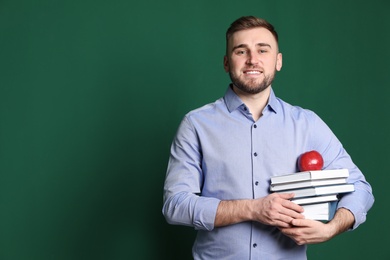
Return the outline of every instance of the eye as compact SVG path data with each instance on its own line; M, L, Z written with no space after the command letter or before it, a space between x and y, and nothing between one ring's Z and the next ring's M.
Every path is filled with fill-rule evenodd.
M247 53L246 50L237 50L235 53L238 55L245 55Z
M269 52L265 49L261 49L260 48L259 53L266 53Z

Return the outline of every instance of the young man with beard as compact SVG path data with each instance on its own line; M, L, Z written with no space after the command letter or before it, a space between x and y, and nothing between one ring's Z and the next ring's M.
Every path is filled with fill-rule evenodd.
M241 18L232 23L226 34L226 55L224 59L224 68L229 74L232 81L223 98L188 113L182 121L172 145L170 158L164 188L164 198L163 213L169 223L192 226L199 231L193 247L193 259L306 259L306 244L324 242L345 231L354 229L365 221L365 217L374 200L371 187L336 137L323 121L314 112L291 105L276 97L271 86L276 72L282 69L282 56L278 48L278 36L273 26L263 19L250 16ZM302 207L290 201L294 194L269 193L270 177L297 171L297 157L308 150L316 150L323 155L325 169L348 168L350 172L349 182L355 184L355 192L342 196L333 220L327 223L306 219L302 215Z

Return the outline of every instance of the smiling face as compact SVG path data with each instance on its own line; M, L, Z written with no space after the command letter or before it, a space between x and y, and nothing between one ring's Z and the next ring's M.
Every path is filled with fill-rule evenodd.
M227 53L224 59L224 67L226 72L229 72L230 77L235 87L248 94L257 94L268 88L271 84L275 76L276 71L280 71L282 66L282 55L278 50L278 46L276 40L270 31L261 27L238 31L233 34L229 39L227 45Z

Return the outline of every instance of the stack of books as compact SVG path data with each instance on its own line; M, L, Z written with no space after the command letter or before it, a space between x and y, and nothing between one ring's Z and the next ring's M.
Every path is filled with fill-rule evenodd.
M334 170L324 170L300 172L296 173L277 176L272 177L270 190L273 192L284 193L294 193L295 195L291 201L302 206L305 210L302 214L306 217L304 218L324 221L328 221L332 219L336 210L339 194L343 193L354 192L354 185L346 183L349 175L348 169L336 169Z

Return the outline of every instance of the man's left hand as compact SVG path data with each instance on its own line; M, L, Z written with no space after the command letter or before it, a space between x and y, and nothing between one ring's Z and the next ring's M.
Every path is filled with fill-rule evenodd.
M320 243L328 240L332 238L332 234L330 226L319 221L312 220L308 219L294 219L292 222L292 227L286 228L279 228L283 233L293 239L298 245L311 244Z
M281 232L293 239L298 245L310 244L314 244L324 242L345 231L353 227L354 221L354 217L352 213L348 210L344 208L337 209L337 211L333 219L329 223L324 223L319 221L307 219L293 219L291 222L291 227L284 228L280 228Z

